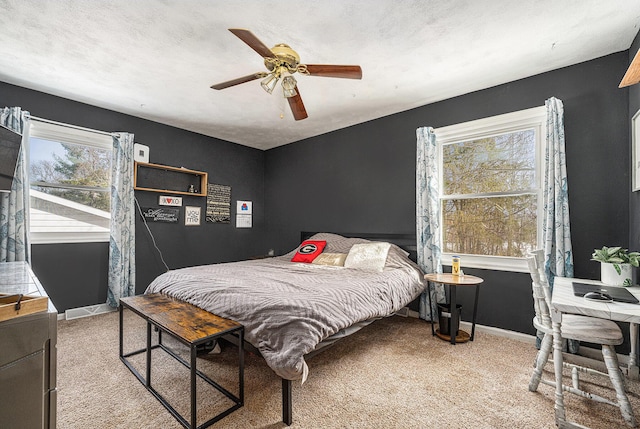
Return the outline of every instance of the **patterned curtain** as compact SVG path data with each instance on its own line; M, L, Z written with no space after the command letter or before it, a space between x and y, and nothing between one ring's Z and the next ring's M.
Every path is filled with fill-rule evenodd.
M118 133L113 136L111 200L111 212L109 253L108 294L107 301L108 305L114 308L118 306L120 297L135 296L135 214L133 180L134 168L133 156L134 134Z
M438 159L438 150L436 142L436 137L431 127L421 127L416 130L417 138L416 192L416 220L418 265L424 273L442 273L440 242L439 244L440 230L439 172ZM445 302L444 286L440 284L435 284L431 289L432 314L430 311L427 291L423 292L420 298L420 318L431 321L431 314L437 317L436 302Z
M543 247L545 255L545 267L549 283L553 287L554 276L573 277L573 261L569 219L568 193L563 115L563 105L560 99L553 97L546 101L547 117L547 135L545 149L545 169L543 181L544 214L543 225Z
M543 247L545 255L545 270L549 284L553 288L554 276L574 277L572 249L570 231L568 197L563 109L562 101L554 97L546 100L547 118L547 132L545 148L543 187L544 218L543 223ZM568 352L577 353L579 348L579 341L569 340L567 344Z
M22 111L20 107L5 107L0 112L0 124L22 135L22 143L17 163L16 172L10 193L0 193L0 262L26 261L30 262L31 257L28 228L29 198L29 191L28 168L26 157L26 149L28 142L29 112Z

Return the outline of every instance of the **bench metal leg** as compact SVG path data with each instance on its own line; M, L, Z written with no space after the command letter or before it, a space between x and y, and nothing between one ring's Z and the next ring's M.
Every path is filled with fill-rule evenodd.
M197 428L196 419L197 415L196 410L196 346L191 346L190 349L191 354L190 357L190 378L191 400L191 428L193 429Z
M196 342L190 342L178 336L172 334L163 327L152 322L148 316L134 310L135 313L146 321L146 348L124 354L123 335L124 337L123 316L124 306L120 305L119 350L120 359L147 389L171 414L184 427L188 429L205 429L244 405L244 329L241 325L228 335L236 335L239 339L238 353L239 394L236 396L214 381L201 371L197 370L197 346L210 338L217 340L220 335L215 335ZM187 421L151 384L151 350L157 348L163 350L190 370L190 391L191 401L190 406L191 414L190 421ZM197 376L223 394L235 404L231 407L198 426L197 421L197 407L196 386ZM190 348L190 360L186 360L162 343L162 332L166 333ZM143 377L129 361L128 357L145 354L147 359L145 367L146 377ZM152 328L158 328L158 345L152 345Z

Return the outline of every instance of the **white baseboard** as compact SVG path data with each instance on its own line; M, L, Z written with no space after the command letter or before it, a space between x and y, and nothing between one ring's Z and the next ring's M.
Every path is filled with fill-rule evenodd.
M476 324L476 331L513 339L532 344L535 344L535 336L507 330L499 328ZM394 314L404 317L408 317L419 318L419 312L414 311L406 307L404 307ZM472 323L470 322L461 321L461 327L469 332L471 331Z
M59 314L58 317L59 320L64 319L68 320L91 316L104 313L112 312L117 310L104 303L90 306L75 308L66 310L64 314Z
M585 346L581 346L577 355L571 354L563 353L566 361L591 367L599 370L606 373L606 367L602 361L602 353L600 349L595 349ZM516 340L535 345L536 343L536 336L494 327L487 326L476 324L476 331L481 332ZM618 359L623 366L623 372L633 379L639 379L637 367L629 369L630 356L617 353ZM419 313L406 307L395 314L405 317L412 317L419 318ZM461 321L460 327L470 333L472 326L472 322Z
M481 332L488 333L494 335L508 338L532 344L535 344L536 340L536 336L513 331L507 330L499 328L487 326L476 324L476 331ZM473 323L462 321L461 326L470 333L470 331Z

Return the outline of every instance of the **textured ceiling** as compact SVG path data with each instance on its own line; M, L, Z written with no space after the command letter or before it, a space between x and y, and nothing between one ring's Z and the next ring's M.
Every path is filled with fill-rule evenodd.
M640 0L412 0L326 0L320 1L214 0L0 0L0 80L252 147L267 149L455 96L629 49L640 22ZM219 91L211 90L210 85L264 70L262 58L227 29L248 28L268 47L285 42L298 52L304 64L360 64L364 79L357 80L295 75L309 118L295 122L284 97L264 93L257 80Z

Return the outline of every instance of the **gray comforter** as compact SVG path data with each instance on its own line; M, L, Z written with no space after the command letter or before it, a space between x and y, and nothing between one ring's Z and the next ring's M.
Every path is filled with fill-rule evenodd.
M201 266L172 270L159 276L150 284L145 293L161 292L193 304L214 314L240 322L245 328L245 339L258 349L270 367L282 378L305 381L308 371L304 356L315 348L321 341L356 323L378 317L388 316L405 306L422 292L424 285L421 272L399 248L391 247L383 273L357 269L290 262L291 254L274 258ZM334 251L355 242L363 242L363 239L349 239L341 243Z

